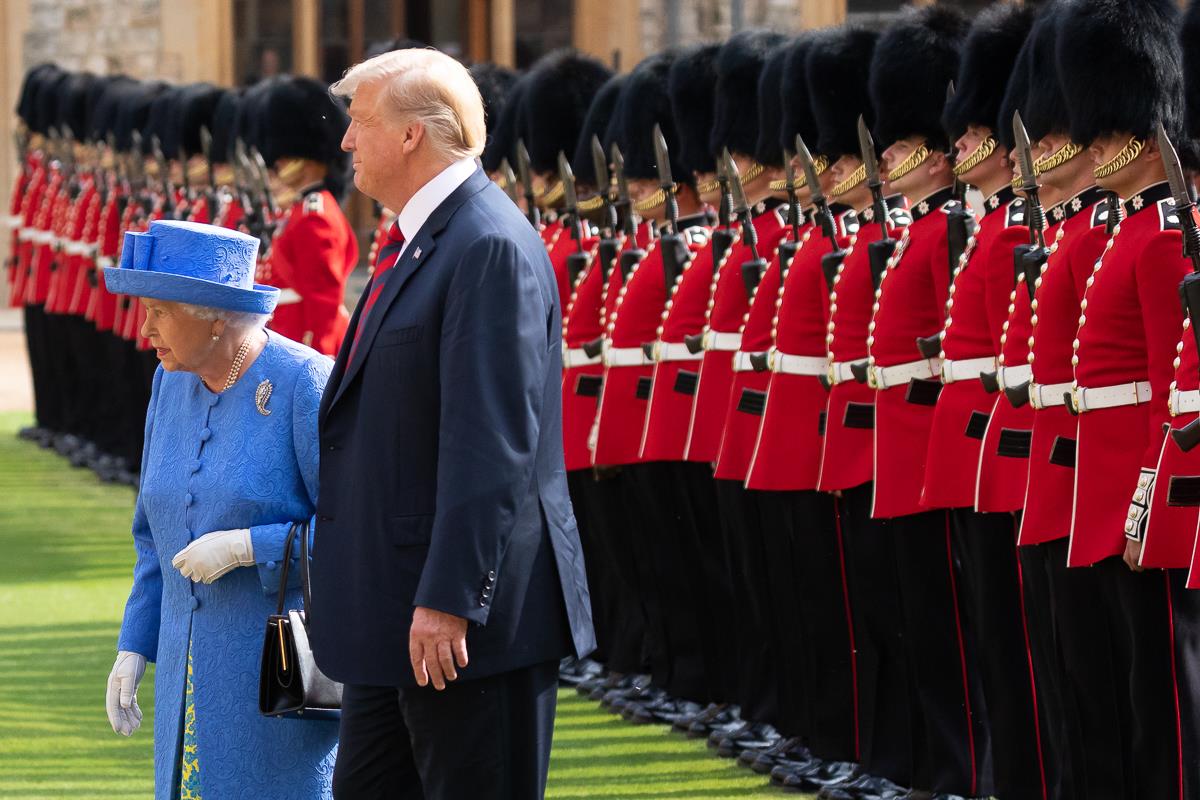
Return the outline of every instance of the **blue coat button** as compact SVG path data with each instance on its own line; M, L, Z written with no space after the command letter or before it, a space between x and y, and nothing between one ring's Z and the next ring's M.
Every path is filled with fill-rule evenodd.
M213 394L209 399L209 405L215 407L219 403L221 395L217 394Z
M198 459L194 459L190 465L190 470L193 474L199 472L202 466L202 462Z
M186 493L184 499L185 501L185 505L190 506L194 503L194 496L190 493Z
M193 611L197 610L200 604L200 602L198 598L193 595L190 599L190 606Z
M278 567L275 561L269 561L265 564L268 570L274 570Z
M211 438L212 432L210 428L206 427L201 430L200 435L201 441L206 442Z

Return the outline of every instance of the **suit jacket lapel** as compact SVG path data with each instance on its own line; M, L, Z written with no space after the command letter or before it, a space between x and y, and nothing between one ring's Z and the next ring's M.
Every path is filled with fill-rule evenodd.
M490 181L482 169L478 169L462 184L432 213L386 278L386 282L365 323L354 358L345 367L334 394L326 409L336 403L361 369L388 309L420 265L426 261L435 248L435 239L461 204L487 186ZM338 366L345 363L356 328L353 320L335 365L333 375L338 375ZM355 312L356 321L361 314L362 300ZM334 386L331 375L330 386Z

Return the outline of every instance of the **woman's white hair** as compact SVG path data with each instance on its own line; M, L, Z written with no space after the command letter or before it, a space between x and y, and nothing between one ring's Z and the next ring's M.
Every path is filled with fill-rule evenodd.
M179 307L192 316L198 319L209 321L223 320L228 327L238 330L259 330L264 329L271 315L234 311L183 303L178 303Z
M361 85L385 81L381 109L395 121L405 123L413 121L421 123L434 150L452 160L479 156L483 150L486 138L484 110L479 90L468 70L453 58L436 50L412 48L385 53L353 66L331 88L332 94L352 98Z

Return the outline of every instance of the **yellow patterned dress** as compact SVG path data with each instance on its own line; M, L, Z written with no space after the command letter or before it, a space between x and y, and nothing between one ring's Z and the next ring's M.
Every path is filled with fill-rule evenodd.
M181 765L180 800L201 800L200 774L196 733L196 718L193 685L193 667L191 649L191 643L189 642L185 699L185 709Z

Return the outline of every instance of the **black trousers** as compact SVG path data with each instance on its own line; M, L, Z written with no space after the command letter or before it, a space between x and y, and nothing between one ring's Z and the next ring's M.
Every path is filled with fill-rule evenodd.
M741 623L735 612L735 604L722 531L712 468L707 463L673 462L668 467L676 477L674 484L679 512L685 515L687 524L680 530L691 540L681 541L686 563L686 577L692 587L692 609L696 617L705 666L708 696L712 701L720 703L733 702L737 682L738 654L731 644L737 640L737 626Z
M858 690L858 725L860 762L865 770L905 786L912 785L915 752L923 746L918 714L918 701L902 634L903 620L900 589L895 561L895 544L885 522L871 519L872 484L845 490L837 507L848 569L849 600L852 614Z
M61 420L58 414L58 403L52 365L53 352L49 334L47 316L42 305L24 305L23 310L23 319L27 350L34 394L34 405L36 423L39 427L54 431L60 431Z
M589 506L590 499L587 484L594 483L591 468L567 471L568 489L580 534L580 541L583 548L597 647L589 657L603 664L609 660L608 649L612 640L615 621L613 610L615 588L612 584L611 570L599 543L602 528L598 523Z
M1057 614L1054 604L1054 591L1059 573L1066 570L1065 540L1018 547L1018 558L1021 570L1022 589L1036 693L1041 747L1048 797L1054 800L1084 800L1075 793L1070 742L1079 740L1078 734L1070 730L1066 713L1066 673L1060 645Z
M1100 594L1094 600L1092 613L1103 615L1112 632L1120 730L1122 739L1124 797L1132 800L1169 799L1181 797L1180 745L1168 576L1163 570L1131 572L1120 557L1110 557L1093 566L1099 580Z
M1030 642L1023 603L1021 573L1017 557L1015 517L1009 513L978 513L966 507L949 511L953 533L953 545L966 620L976 646L976 660L989 720L994 794L1001 798L1048 798L1042 742L1043 736L1038 717Z
M763 543L763 525L757 505L740 482L728 480L715 480L727 561L738 618L736 645L740 656L735 697L741 708L741 715L744 720L775 725L778 721L778 662L772 630L774 619L767 590L769 580Z
M703 646L699 630L700 621L696 614L695 573L697 560L690 546L696 537L689 532L690 514L684 512L677 484L677 474L670 462L651 462L626 466L624 470L636 499L638 540L637 546L646 567L645 576L648 592L653 598L650 608L654 628L661 647L655 649L667 658L665 679L657 666L653 672L656 684L675 697L701 703L710 701Z
M431 687L407 689L348 685L344 687L337 761L332 784L335 800L541 800L545 789L555 716L558 664L557 660L465 683L451 683L440 693Z
M852 624L837 504L832 495L813 491L750 492L759 505L763 525L766 562L774 621L775 645L779 663L779 729L784 735L800 736L816 756L827 761L855 761L858 757L856 705L857 688Z
M607 601L613 617L610 641L607 646L608 670L625 674L640 673L646 670L647 636L646 610L643 598L625 485L626 479L618 468L593 471L592 480L580 482L579 486L586 495L587 512L595 532L594 541L611 577Z
M1184 797L1188 800L1200 799L1200 592L1186 588L1188 569L1173 569L1168 571L1174 638L1174 648L1181 730Z
M903 638L917 692L923 748L918 749L914 769L913 788L974 797L987 792L984 779L988 744L988 730L973 643L968 639L963 620L964 600L957 581L947 511L931 511L886 520L894 544L903 613Z

